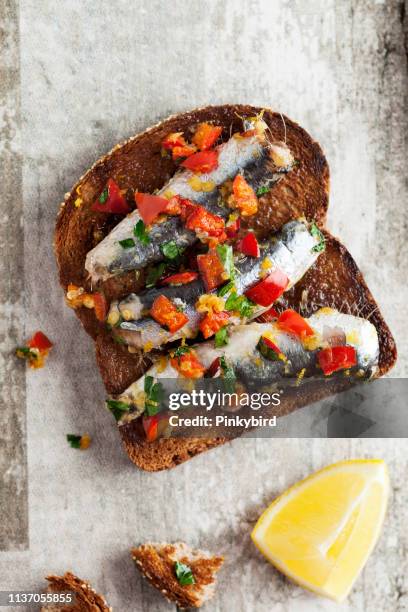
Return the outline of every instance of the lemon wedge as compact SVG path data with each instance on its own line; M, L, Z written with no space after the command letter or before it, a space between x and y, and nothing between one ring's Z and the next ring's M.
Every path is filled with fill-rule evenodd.
M342 601L348 594L378 540L386 510L389 493L389 479L386 465L381 459L344 461L328 466L296 484L275 500L262 514L251 534L252 540L263 555L278 569L295 582L319 595Z

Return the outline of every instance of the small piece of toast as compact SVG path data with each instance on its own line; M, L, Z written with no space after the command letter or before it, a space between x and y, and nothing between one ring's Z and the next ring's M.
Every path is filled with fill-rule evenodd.
M51 603L41 607L41 612L110 612L113 610L108 605L104 598L95 591L88 582L81 579L70 572L66 572L63 576L50 575L46 577L49 583L47 589L47 593L72 592L75 596L75 602L71 605Z
M191 548L184 543L178 542L173 544L165 543L145 543L131 550L132 557L138 569L149 582L153 586L160 591L162 595L170 601L175 602L180 609L191 608L199 608L213 596L214 592L216 579L215 575L224 562L224 556L215 556L208 552ZM177 562L186 565L194 577L194 583L182 585L177 577L175 567Z

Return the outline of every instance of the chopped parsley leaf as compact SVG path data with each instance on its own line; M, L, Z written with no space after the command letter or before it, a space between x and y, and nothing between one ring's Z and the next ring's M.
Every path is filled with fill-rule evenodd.
M116 421L119 421L121 417L122 417L124 412L128 412L130 409L130 404L127 403L122 401L116 400L106 400L106 403L108 407L112 413Z
M167 264L164 262L162 262L156 266L149 268L146 278L146 288L154 287L167 268Z
M154 416L159 412L160 408L160 402L162 398L163 394L163 387L161 383L154 383L154 377L150 376L145 376L144 386L145 396L145 411L148 416Z
M229 279L233 280L235 276L235 271L233 255L233 248L229 245L222 244L216 246L217 253L223 265L225 271L228 275Z
M22 347L18 347L16 350L16 355L23 358L30 359L36 359L38 358L38 354L34 351L32 351L29 347L23 346Z
M326 240L323 234L319 229L316 224L316 223L313 222L311 226L310 231L311 235L319 240L318 244L317 244L313 247L312 248L312 252L321 252L325 250L325 244Z
M108 187L105 187L105 188L101 193L98 199L101 204L105 204L108 198Z
M174 240L172 240L163 244L161 247L162 252L164 256L168 259L172 260L177 258L181 253L182 252Z
M219 297L223 297L229 293L234 287L234 283L232 281L230 282L220 288L217 292L217 294Z
M223 378L225 382L225 386L228 392L232 393L235 389L235 385L236 379L235 373L233 367L227 363L225 356L224 355L220 357L220 365L222 374L222 378Z
M235 292L231 292L225 304L225 309L229 311L234 311L238 312L241 318L248 318L252 315L253 311L254 305L246 296L242 295L238 296Z
M145 224L141 218L136 224L133 229L133 233L134 235L142 244L147 245L151 242L151 240L147 231L146 232L146 228Z
M172 353L173 357L177 358L179 362L182 355L190 352L190 347L186 346L180 346Z
M68 442L72 448L80 448L81 440L81 436L72 434L67 434L67 436L66 437Z
M129 239L124 239L119 241L119 244L125 249L131 248L135 246L135 243L133 239L131 238L127 238Z
M256 195L259 197L269 192L271 188L269 185L264 185L260 187L259 187L256 192Z
M229 339L227 326L225 326L216 332L215 337L215 347L218 348L228 344Z
M194 576L190 567L178 561L174 562L174 570L178 581L181 586L195 584L195 580Z

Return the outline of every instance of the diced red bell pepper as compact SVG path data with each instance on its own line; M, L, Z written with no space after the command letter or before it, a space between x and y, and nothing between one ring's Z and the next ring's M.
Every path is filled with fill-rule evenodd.
M205 370L204 366L200 363L194 350L192 349L187 352L182 354L183 355L173 357L170 361L173 368L174 368L183 376L187 378L200 378L204 375Z
M216 250L212 249L205 254L198 255L197 260L198 268L202 278L206 291L211 291L224 283L229 278L225 270L222 262Z
M211 364L207 370L206 373L206 377L213 377L219 372L221 367L220 359L218 356Z
M186 271L184 272L176 273L165 278L161 282L161 284L166 285L170 285L175 286L184 285L192 282L198 278L198 273L191 271Z
M261 322L266 323L273 321L279 318L279 314L272 306L271 308L258 317L256 319L257 322Z
M242 216L250 216L256 214L258 207L258 200L254 191L242 175L239 174L235 176L232 186L232 194L228 201L231 206L240 210Z
M108 305L104 294L98 292L93 294L92 294L94 305L95 315L98 321L104 321L107 315L108 311Z
M257 347L260 352L266 359L270 360L275 361L279 359L283 356L279 348L275 343L265 336L261 336L260 340Z
M143 416L142 421L143 427L146 435L146 439L148 442L152 442L162 435L166 429L168 425L168 415L165 413L161 413L151 416Z
M259 258L260 254L260 248L256 237L253 232L250 232L240 240L237 245L237 250L248 256Z
M314 331L303 317L293 310L292 309L288 309L281 313L277 321L279 328L296 336L301 339L305 337L309 337L314 335Z
M258 305L267 307L271 305L282 295L289 283L288 277L281 271L278 269L272 272L257 284L245 292L246 297Z
M116 214L128 214L131 210L125 198L122 194L116 182L110 178L107 182L105 189L101 193L96 201L92 204L91 209L95 211Z
M175 305L166 297L163 295L159 295L154 301L149 314L161 325L166 326L171 333L173 333L177 331L187 323L189 319L184 313L179 311Z
M182 132L174 132L176 133L171 133L167 135L167 137L163 140L162 145L162 147L168 150L172 150L173 148L177 146L181 147L186 145L187 144Z
M218 243L225 241L227 237L225 231L225 221L221 217L210 212L203 207L197 205L193 205L187 208L187 213L185 227L190 230L194 231L198 234L203 233L207 234L211 238L215 238Z
M222 127L212 125L208 123L204 122L198 125L192 140L199 150L204 151L210 149L219 137L222 131Z
M202 151L189 156L186 160L183 161L181 165L195 173L209 173L218 167L218 152L215 150L210 150L208 151Z
M185 144L187 145L181 146L177 146L172 149L172 153L173 159L176 159L184 157L187 158L192 155L196 152L196 147L191 145Z
M239 217L237 217L237 218L231 221L229 220L227 221L225 229L227 236L230 240L236 237L239 231L241 223L241 221Z
M229 314L224 311L218 313L216 312L209 313L200 321L199 328L202 333L204 338L206 339L212 336L228 323L229 318Z
M317 355L318 362L325 375L329 375L336 371L349 368L355 366L357 363L356 348L349 346L338 346L336 347L329 347L321 350Z
M166 211L169 201L165 198L159 196L137 192L135 194L135 198L139 213L142 219L146 225L150 225L160 214Z
M157 439L158 435L158 430L159 418L158 414L153 416L144 416L142 420L143 426L146 436L147 441L152 442Z
M43 332L37 331L27 343L28 347L33 349L35 348L41 351L47 350L51 348L53 344Z

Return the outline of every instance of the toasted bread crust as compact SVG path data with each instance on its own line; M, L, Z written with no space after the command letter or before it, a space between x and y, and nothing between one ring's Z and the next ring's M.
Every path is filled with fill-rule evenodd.
M132 557L135 562L137 568L149 582L153 586L160 591L162 595L170 601L175 602L179 608L184 609L193 607L198 608L213 595L207 595L205 591L215 583L215 575L225 561L223 556L211 556L205 552L192 550L183 543L169 544L155 544L147 543L131 550ZM181 586L177 579L174 570L175 559L189 566L192 571L196 584Z
M121 218L92 212L89 207L101 191L109 177L115 178L122 188L133 187L150 192L162 186L177 168L171 159L162 157L160 153L162 139L171 131L188 131L201 121L212 121L223 126L223 141L229 137L230 132L241 129L240 116L251 116L260 112L261 108L239 105L227 105L200 109L172 117L118 146L98 161L80 180L62 205L58 216L55 235L55 248L61 284L65 291L69 282L90 288L84 265L86 254ZM247 224L256 227L261 236L278 229L288 220L302 216L315 220L322 226L325 220L328 204L329 172L327 163L320 147L300 126L280 114L267 110L263 115L275 140L286 140L299 165L261 199L259 213ZM350 254L336 239L327 234L328 242L326 251L301 282L284 295L287 305L310 314L323 305L369 318L377 328L380 339L380 373L383 374L391 368L396 358L395 343L362 276ZM93 310L82 308L75 311L85 329L95 339L96 357L107 392L111 394L119 394L145 371L150 361L140 353L132 354L125 347L115 343L102 324L96 320ZM166 439L151 443L141 441L140 423L134 422L120 429L125 448L132 461L142 469L152 471L173 467L195 455L225 442L224 437L212 440L196 439ZM109 302L143 287L143 274L128 273L108 280L100 286ZM308 396L306 403L317 400L322 391L317 390ZM83 202L79 209L74 204L79 195ZM288 404L288 409L292 410L299 406Z
M50 575L46 577L49 583L47 591L52 593L66 591L70 591L76 594L76 603L72 606L67 606L59 607L53 604L40 607L42 612L54 612L54 610L63 610L66 612L111 612L112 608L108 606L104 598L96 592L87 581L82 580L70 572L66 572L63 576Z

